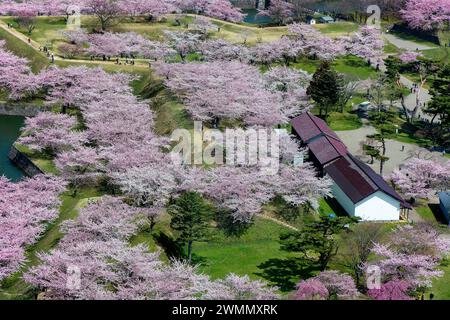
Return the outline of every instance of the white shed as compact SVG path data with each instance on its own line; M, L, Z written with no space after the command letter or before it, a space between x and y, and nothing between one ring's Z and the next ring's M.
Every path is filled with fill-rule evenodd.
M401 219L407 219L408 212L410 205L403 200L386 182L369 167L349 154L347 157L341 158L325 167L325 171L333 181L332 192L334 197L344 209L349 216L359 217L363 221L397 221Z

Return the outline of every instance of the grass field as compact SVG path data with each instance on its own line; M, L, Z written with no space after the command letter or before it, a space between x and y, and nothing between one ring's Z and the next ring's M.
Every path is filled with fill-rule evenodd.
M313 26L322 33L327 35L331 37L336 37L341 36L348 35L358 30L359 25L355 23L351 22L335 22L337 23L325 24L317 24Z
M377 73L373 67L367 65L367 62L360 58L355 56L345 56L347 57L342 57L335 60L332 65L335 70L340 73L350 76L355 79L365 80L369 78L375 78ZM319 60L314 60L305 58L301 58L297 62L292 64L293 68L301 69L310 73L314 73L320 65L321 61Z
M346 112L342 113L337 112L333 112L329 114L327 121L331 129L335 131L341 131L354 130L358 129L363 126L361 119L355 114L350 113Z
M450 62L450 47L440 47L438 48L429 50L425 50L421 51L423 55L427 58L443 62L445 64L449 64Z

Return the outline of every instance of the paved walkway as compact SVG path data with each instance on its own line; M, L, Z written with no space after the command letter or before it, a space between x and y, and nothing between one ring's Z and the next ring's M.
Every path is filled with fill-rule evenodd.
M7 24L4 21L0 20L0 27L19 40L23 42L31 47L38 52L40 52L41 44L29 38L25 35L13 28L8 28ZM54 58L56 62L57 61L64 61L76 63L91 64L95 64L116 65L114 61L87 60L79 59L66 59L62 57L55 54ZM144 59L135 59L135 65L126 65L132 68L137 68L141 69L144 67L148 68L148 61ZM51 57L48 58L51 60Z
M429 46L414 42L414 41L405 40L398 37L392 34L389 34L383 33L383 37L391 43L397 47L401 49L405 49L410 51L423 50L428 50L433 49L438 47L436 46Z
M405 105L408 110L411 114L416 107L418 101L419 103L419 107L417 111L416 116L431 121L432 117L422 111L423 106L427 104L432 98L428 90L424 88L420 88L420 89L417 93L413 93L405 97ZM433 49L438 47L431 47L424 45L419 44L415 42L402 39L394 35L384 33L383 37L398 48L410 51L416 51L416 49L423 50L428 50ZM410 89L413 87L413 83L414 82L403 76L400 76L400 83L403 84L406 88ZM403 111L403 107L399 101L394 105ZM380 66L382 72L386 70L384 63L383 62ZM439 121L439 119L435 119L435 121Z
M390 159L384 164L383 175L385 177L389 177L392 172L414 155L419 153L428 154L428 150L415 144L404 143L394 140L387 139L386 142L386 155ZM356 130L346 131L336 131L337 134L347 147L351 154L355 155L374 169L378 174L380 169L380 164L376 159L373 164L369 164L370 158L364 154L362 146L366 140L366 136L376 133L376 129L371 126L364 126ZM435 152L431 154L437 158L442 158L442 154ZM401 150L404 145L404 151Z
M412 113L417 105L417 100L419 103L419 107L416 114L416 117L420 117L422 119L426 119L430 121L433 117L427 114L422 111L424 106L430 101L431 101L432 97L427 89L421 88L417 93L413 93L405 97L405 105L409 112ZM410 80L403 76L401 76L400 81L405 87L409 89L413 87L413 81ZM398 102L394 105L403 110L403 108L400 102ZM437 117L434 121L438 121Z

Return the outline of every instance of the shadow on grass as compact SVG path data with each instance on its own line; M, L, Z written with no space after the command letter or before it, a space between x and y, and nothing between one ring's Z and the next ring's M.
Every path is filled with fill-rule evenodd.
M325 198L325 201L332 210L336 215L341 217L348 216L347 212L344 209L338 202L335 198ZM328 212L323 212L324 214L328 214Z
M445 217L440 208L440 205L438 204L429 204L428 206L435 218L438 223L447 225L448 223Z
M183 257L183 249L177 241L170 236L167 235L163 232L159 232L153 235L153 236L157 244L162 247L168 258L179 258Z
M274 285L278 286L282 292L288 292L294 290L296 285L300 279L305 279L314 275L313 273L318 270L318 267L314 265L309 261L302 258L294 257L293 258L281 259L270 259L257 267L263 271L255 273L255 274L265 279Z
M367 68L371 67L370 66L365 60L359 59L346 59L344 62L345 65L350 67L359 68L369 67Z

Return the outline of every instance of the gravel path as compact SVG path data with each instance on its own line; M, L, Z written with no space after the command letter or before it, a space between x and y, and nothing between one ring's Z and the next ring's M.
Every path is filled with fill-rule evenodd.
M392 172L415 154L417 154L421 152L425 154L430 152L426 149L418 146L414 144L404 143L394 140L387 139L386 144L386 155L390 159L384 164L383 177L389 177ZM346 131L336 131L337 134L347 147L351 154L355 155L374 169L379 174L380 163L376 159L373 164L369 164L370 159L371 158L363 154L362 145L366 140L366 136L376 133L375 128L368 126L364 126L356 130ZM438 158L443 156L439 153L436 152L432 154ZM404 146L404 150L402 150Z
M405 49L410 51L423 50L428 50L436 48L438 46L432 47L417 43L416 42L402 39L394 35L385 33L383 34L384 38L397 47L401 49Z

